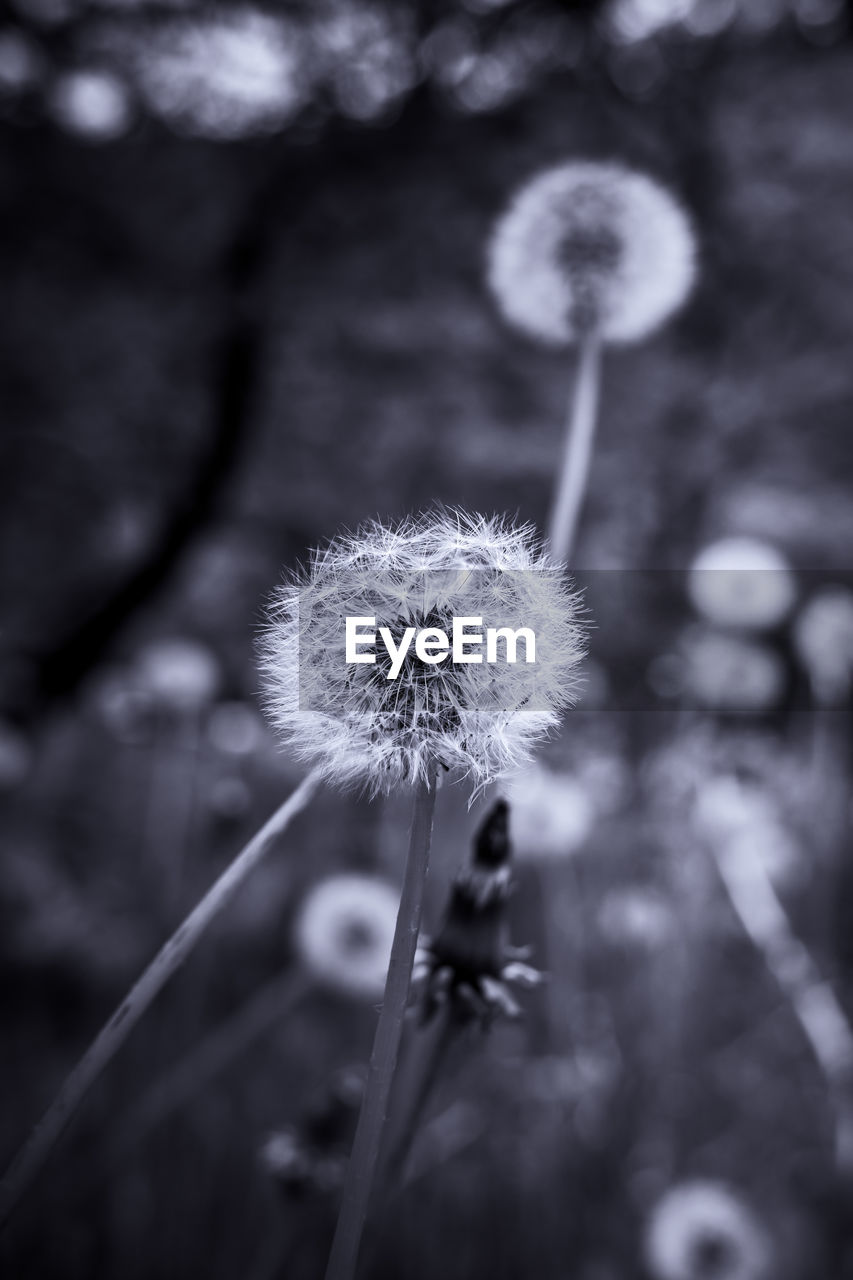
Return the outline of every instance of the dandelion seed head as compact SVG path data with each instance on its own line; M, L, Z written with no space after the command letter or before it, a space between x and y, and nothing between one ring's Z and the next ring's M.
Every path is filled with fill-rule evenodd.
M323 880L308 893L296 921L295 934L296 949L307 971L322 984L341 994L376 1000L382 997L397 917L399 895L389 884L377 878L355 874L342 874Z
M352 536L341 536L313 553L307 570L283 586L276 595L262 645L266 708L275 727L289 749L337 785L363 785L372 795L429 776L437 764L474 782L475 791L530 759L536 742L558 725L560 713L574 701L577 667L585 652L578 597L536 541L532 526L515 526L502 519L439 510L392 527L373 522ZM423 664L410 653L396 679L389 679L378 649L376 664L347 664L343 659L344 618L373 616L398 639L404 627L437 628L451 635L454 618L482 617L482 631L491 626L527 627L535 633L536 661Z
M675 199L654 180L615 163L571 162L541 173L519 191L495 229L489 250L487 279L506 320L540 341L554 345L569 344L593 329L610 342L627 343L647 337L682 305L690 293L696 274L695 240L689 220Z
M766 1280L770 1273L773 1250L766 1230L753 1211L736 1192L724 1183L697 1179L679 1184L668 1190L655 1207L648 1223L645 1243L648 1269L655 1280Z
M732 537L719 540L705 547L696 557L690 569L688 580L688 593L695 609L715 625L754 631L769 629L781 623L791 610L797 595L796 581L787 560L775 547L758 539L746 537Z

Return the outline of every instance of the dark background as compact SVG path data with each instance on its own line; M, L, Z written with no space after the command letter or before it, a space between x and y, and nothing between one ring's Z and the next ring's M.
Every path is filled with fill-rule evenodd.
M650 343L607 353L601 428L576 560L581 570L671 570L661 594L615 572L597 611L590 697L549 752L552 767L612 780L590 836L567 869L577 918L571 1066L543 1041L541 1010L457 1059L431 1105L475 1108L472 1137L436 1161L377 1222L366 1266L375 1275L639 1277L643 1219L656 1195L682 1175L722 1178L758 1206L775 1246L774 1277L841 1276L846 1195L833 1166L826 1092L800 1031L687 830L678 762L701 776L717 756L746 766L779 804L797 855L781 892L795 926L850 1008L848 708L817 716L785 633L773 637L791 682L783 703L759 721L701 716L654 678L692 618L680 577L701 545L718 535L753 534L775 545L794 565L803 598L850 567L853 272L853 46L845 7L822 0L605 6L509 3L271 6L294 78L263 112L215 82L213 52L153 75L195 23L246 24L244 8L16 0L0 22L0 522L0 702L2 1041L0 1154L11 1154L123 990L232 853L299 777L259 721L254 646L264 601L282 571L339 528L441 502L546 522L573 357L537 348L502 325L482 282L486 237L514 188L540 168L573 156L624 160L659 177L688 207L700 240L701 281L686 311ZM114 1148L123 1118L149 1084L293 961L289 929L302 889L332 869L372 869L398 880L408 811L403 800L372 804L324 791L148 1016L89 1099L6 1241L11 1275L31 1278L321 1275L335 1193L283 1196L257 1157L268 1131L297 1121L334 1070L366 1056L372 1010L329 995L306 996L175 1113ZM437 828L433 916L481 811L445 792ZM517 941L539 942L548 876L523 865L515 908ZM174 639L191 694L164 693L157 680ZM79 75L107 76L92 99Z

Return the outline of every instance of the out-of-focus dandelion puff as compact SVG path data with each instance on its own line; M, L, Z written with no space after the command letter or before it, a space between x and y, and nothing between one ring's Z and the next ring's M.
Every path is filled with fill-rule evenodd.
M161 26L155 34L148 33L133 55L140 89L150 109L177 130L223 140L237 139L250 134L272 132L284 126L303 105L306 91L303 52L297 27L279 16L246 7L176 19Z
M219 703L212 708L208 722L208 736L213 746L223 754L231 756L249 756L261 745L265 732L265 727L259 714L255 708L244 702L233 700Z
M638 887L612 889L604 897L598 915L599 926L604 937L610 945L652 951L662 946L672 936L673 924L672 912L660 896L652 891Z
M137 654L136 667L140 683L154 703L166 710L179 714L201 709L212 701L218 690L221 678L219 664L215 656L207 646L188 638L171 638L151 642Z
M547 768L535 765L513 776L508 786L510 805L510 823L514 850L520 860L557 860L565 858L576 852L589 838L595 822L595 811L587 790L578 779L569 774L554 772Z
M815 694L821 701L834 702L842 701L848 696L853 678L853 593L845 587L835 586L823 589L810 599L795 620L793 631L794 645L799 658L808 673Z
M783 660L773 649L760 642L708 629L691 629L684 638L683 659L683 687L686 696L704 709L717 714L748 717L767 714L780 704L785 694L787 677Z
M70 72L58 78L50 95L50 109L55 120L67 131L92 142L110 142L122 136L130 129L133 114L127 87L123 81L110 72L94 69Z
M501 799L495 803L476 836L472 862L455 876L441 928L433 940L421 939L413 971L413 997L425 1022L444 1006L463 1023L475 1021L487 1029L496 1017L518 1018L521 1012L514 991L539 985L542 975L526 963L528 952L509 945L507 909L511 891L510 846L507 803Z
M719 626L752 631L766 630L781 624L793 607L797 594L796 580L787 560L776 548L757 539L733 536L717 541L704 548L695 559L688 574L688 594L695 609L709 621Z
M696 249L690 222L676 200L653 179L617 164L573 161L540 174L521 189L497 225L489 249L488 280L498 304L508 321L545 343L563 346L594 330L611 343L631 342L645 338L666 321L688 298L696 273Z
M374 522L352 536L341 536L313 553L307 570L277 591L263 643L266 707L286 746L337 785L363 784L372 794L427 777L437 764L473 781L476 790L529 760L535 745L559 724L560 713L574 701L576 669L584 654L584 634L578 619L578 597L551 559L537 546L531 526L516 527L502 519L439 511L389 527ZM446 660L421 661L410 649L394 678L379 639L383 626L398 644L405 629L442 631L449 638L456 618L482 618L481 635L489 628L528 628L535 635L535 661L458 662ZM345 662L344 618L375 618L375 664Z
M399 904L399 894L387 883L377 878L355 874L333 876L317 884L307 895L296 922L294 944L307 971L320 983L340 993L374 1000L381 998L384 989Z
M14 789L24 782L31 769L33 754L30 742L26 735L8 720L0 719L0 792Z
M757 1215L733 1189L721 1182L698 1179L675 1185L657 1203L648 1222L645 1243L646 1263L654 1280L767 1280L773 1261L773 1249L769 1234Z

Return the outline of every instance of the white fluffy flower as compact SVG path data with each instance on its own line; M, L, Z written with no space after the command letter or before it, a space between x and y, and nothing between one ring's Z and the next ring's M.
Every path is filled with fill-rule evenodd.
M652 179L615 163L571 162L541 173L520 190L495 229L489 252L488 281L506 320L545 343L563 345L594 329L610 342L632 342L648 336L679 308L689 295L696 273L694 236L687 216L671 195Z
M132 111L127 89L122 81L111 73L97 69L70 72L60 77L54 86L51 97L51 109L56 120L68 131L93 142L108 142L120 137L128 131L132 121Z
M317 884L308 894L297 919L295 931L296 949L306 970L322 984L340 993L371 999L380 999L383 993L397 917L399 894L386 882L366 875L346 874L332 877Z
M788 563L775 547L756 539L745 537L732 537L717 541L704 548L696 557L689 572L688 591L691 601L698 612L717 625L746 630L763 630L774 627L784 620L794 603L797 591L795 579Z
M339 785L362 783L372 794L427 776L439 764L481 786L528 761L535 742L559 723L559 713L573 701L576 667L584 654L577 598L554 563L536 545L531 527L514 527L503 520L443 511L405 520L394 528L374 522L353 536L341 536L313 554L307 571L278 590L263 644L266 703L273 724L293 752ZM528 627L535 634L535 662L423 662L410 651L394 679L378 645L375 664L345 661L344 619L372 617L399 642L404 629L438 629L450 636L455 618L482 618L481 633L490 627Z
M735 1192L723 1183L707 1180L694 1180L681 1183L668 1190L655 1207L648 1223L646 1237L646 1258L650 1273L657 1280L764 1280L769 1276L773 1253L767 1232L754 1213Z
M841 701L848 695L853 675L853 594L844 586L825 588L813 597L804 608L796 620L793 633L795 646L800 659L808 671L816 696L827 701Z
M556 773L546 768L535 765L513 776L508 788L510 803L510 827L514 851L520 860L558 860L570 856L585 842L593 828L595 813L587 792L580 782L570 774Z
M203 707L215 697L221 679L218 661L211 650L201 643L190 638L176 637L149 642L139 653L136 660L136 672L142 689L160 706L178 712L186 712Z
M740 716L763 715L774 709L784 697L786 676L784 665L778 654L765 644L710 629L690 630L685 638L683 679L685 694L701 706L714 713Z

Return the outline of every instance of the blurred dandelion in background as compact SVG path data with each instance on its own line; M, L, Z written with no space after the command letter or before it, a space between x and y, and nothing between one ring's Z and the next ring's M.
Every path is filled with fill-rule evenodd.
M568 416L562 461L554 493L548 532L549 549L558 560L570 562L588 479L599 410L602 344L635 342L649 336L686 302L696 278L696 243L691 223L679 203L656 180L618 164L575 160L540 173L520 189L495 227L488 247L487 280L499 309L509 323L538 341L557 347L578 345L576 376Z
M295 945L302 964L316 980L333 991L378 1000L383 992L399 904L399 893L384 881L373 877L349 874L331 877L311 889L301 907L295 926Z
M129 92L124 82L112 71L89 69L65 73L56 80L51 93L51 109L58 123L70 133L93 143L114 141L125 134L132 124L133 114Z
M647 1223L645 1246L646 1263L654 1280L768 1280L775 1272L774 1250L769 1232L754 1211L734 1188L722 1182L697 1179L677 1184L668 1190L654 1207Z
M587 788L573 774L557 772L537 764L512 776L507 788L510 801L510 827L515 855L520 861L561 860L569 857L584 845L591 834L596 816Z
M690 628L684 633L681 646L681 686L687 700L714 714L749 717L766 715L779 705L786 692L786 669L781 657L774 649L760 642L709 628Z
M211 703L219 689L221 677L218 661L211 650L201 642L183 637L174 637L150 642L136 654L135 667L140 686L156 706L178 715L199 710Z
M694 608L710 622L718 626L747 631L762 631L771 629L782 623L793 608L798 592L796 579L785 557L773 546L753 538L728 537L704 547L692 562L688 578L688 593Z
M574 343L594 329L607 342L635 342L647 337L685 303L696 277L696 248L689 219L675 199L652 178L619 165L579 161L562 165L538 175L522 188L496 226L489 248L488 280L499 307L509 322L540 341L559 346Z

